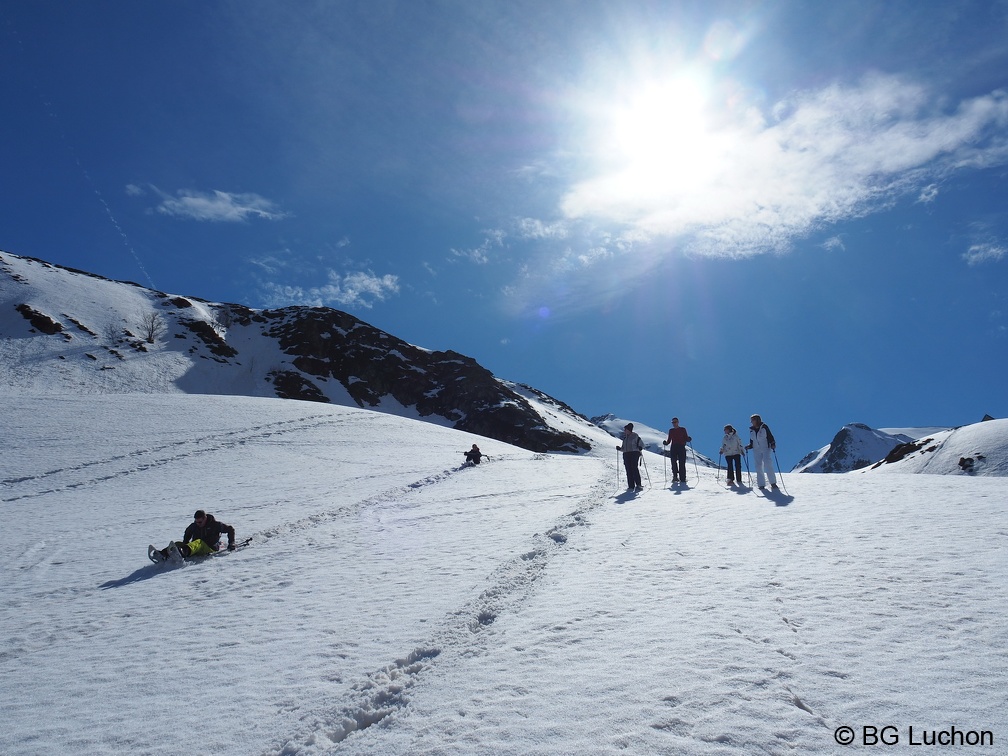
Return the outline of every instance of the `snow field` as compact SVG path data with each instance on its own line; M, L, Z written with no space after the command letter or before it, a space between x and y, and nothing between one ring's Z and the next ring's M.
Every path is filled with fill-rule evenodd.
M8 446L0 481L7 544L19 544L0 563L0 752L28 754L213 753L219 754L420 753L836 753L833 731L841 725L987 729L1008 737L1006 509L998 478L929 475L785 475L788 493L769 498L724 489L709 470L687 491L662 490L662 459L648 456L653 488L634 498L623 495L610 450L594 456L540 455L447 429L375 412L282 400L176 395L7 397L0 427ZM234 526L250 547L173 570L146 562L146 545L179 537L198 506ZM478 468L460 468L461 453L475 441L492 459Z

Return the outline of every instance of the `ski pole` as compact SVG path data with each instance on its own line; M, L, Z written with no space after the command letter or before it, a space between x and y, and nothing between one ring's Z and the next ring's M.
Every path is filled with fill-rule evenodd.
M748 450L746 449L743 456L745 460L748 479L748 487L752 489L752 477L748 461Z
M620 486L619 477L619 450L617 447L616 454L616 464L615 468L616 476L616 487L618 491Z
M719 451L718 469L717 471L716 480L720 482L721 460L722 456L722 452Z
M777 468L780 478L781 482L781 486L785 494L789 495L785 486L784 487L783 475L778 462L775 448L773 448L772 451Z
M697 482L699 485L700 479L696 458L696 454L691 444L688 444L694 463L695 470L697 478Z
M664 447L662 452L664 462L663 466L664 468L665 488L668 488L668 456ZM663 442L663 447L665 446L665 442Z
M649 489L651 489L652 485L648 470L647 469L646 462L644 459L643 453L641 451L640 461L643 465L649 484Z

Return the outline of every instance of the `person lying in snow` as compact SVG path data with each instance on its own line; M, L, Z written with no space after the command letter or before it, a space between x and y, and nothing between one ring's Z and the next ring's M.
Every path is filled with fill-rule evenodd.
M236 549L235 538L235 531L233 527L215 519L213 515L207 515L203 509L195 511L193 522L186 529L181 542L172 541L165 549L159 550L149 547L149 557L156 562L170 559L177 552L179 558L208 555L219 551L221 536L226 533L228 537L228 550Z

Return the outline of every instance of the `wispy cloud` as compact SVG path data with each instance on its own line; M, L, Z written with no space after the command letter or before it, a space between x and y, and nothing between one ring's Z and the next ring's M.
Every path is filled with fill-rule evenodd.
M983 167L1008 163L1008 92L998 91L966 101L949 110L923 86L898 77L873 75L854 86L838 85L797 94L763 111L752 106L721 114L718 124L707 129L696 143L682 144L649 162L614 167L571 186L562 200L562 212L571 219L614 222L656 237L682 239L691 251L708 255L740 256L787 249L798 238L837 221L863 216L887 206L907 192L916 192L921 201L933 201L937 193L935 178L964 167Z
M989 243L973 244L962 256L968 265L972 266L992 262L996 262L1001 260L1008 256L1008 248L1001 244Z
M281 220L291 215L281 210L276 203L255 193L231 193L218 190L204 191L186 189L180 190L173 196L166 193L151 184L150 188L161 200L154 210L159 213L175 217L199 221L222 222L243 222L251 218L259 218L267 220ZM146 194L144 188L136 184L129 184L126 188L127 196L142 196Z
M484 232L486 237L479 246L465 249L451 248L450 253L455 258L467 259L477 264L485 265L490 262L493 250L505 247L506 231L499 229L493 229Z
M570 233L569 224L557 221L547 222L538 219L525 217L518 219L516 223L516 232L520 238L529 240L538 239L566 239Z
M929 184L921 189L917 200L919 203L928 204L932 203L938 198L939 190L937 184Z
M382 301L391 295L398 294L400 287L398 277L390 274L377 275L370 271L357 271L343 274L330 270L327 281L324 285L307 287L269 282L264 286L266 304L270 307L293 305L340 307L358 307L371 308L376 301Z

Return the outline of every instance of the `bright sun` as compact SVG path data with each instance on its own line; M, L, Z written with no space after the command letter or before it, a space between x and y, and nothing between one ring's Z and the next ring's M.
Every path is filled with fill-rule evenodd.
M699 77L680 75L666 80L650 82L623 98L609 114L600 146L608 164L628 195L650 195L672 191L688 183L694 186L713 174L719 165L723 147L710 125L708 110L710 106L708 88Z

